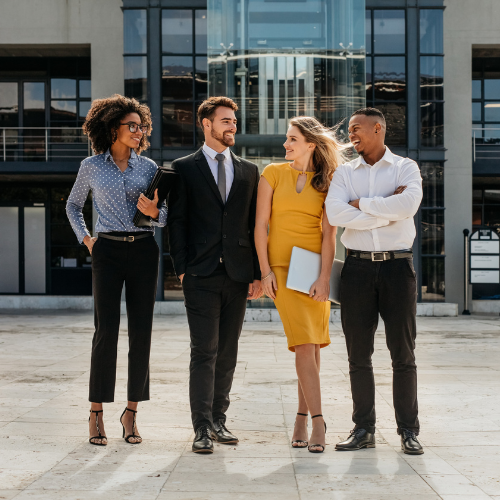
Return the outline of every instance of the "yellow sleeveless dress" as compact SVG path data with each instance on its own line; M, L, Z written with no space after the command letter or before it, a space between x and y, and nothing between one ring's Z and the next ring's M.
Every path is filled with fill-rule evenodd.
M291 167L289 163L267 165L262 174L274 190L268 239L268 255L270 265L277 279L278 288L276 295L275 304L283 324L290 351L295 351L295 346L310 343L325 347L330 344L329 330L330 302L317 302L304 293L298 292L287 288L286 284L292 249L295 246L321 254L322 238L322 218L326 193L320 193L310 185L314 172L307 172L307 181L301 193L297 193L296 186L300 172Z

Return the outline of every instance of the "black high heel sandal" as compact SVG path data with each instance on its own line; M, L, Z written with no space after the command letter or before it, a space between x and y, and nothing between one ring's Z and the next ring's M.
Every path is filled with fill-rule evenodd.
M120 417L120 424L121 422L123 428L123 432L122 436L128 444L140 444L142 441L142 437L139 435L135 434L136 428L136 417L137 411L129 409L127 406ZM132 434L129 435L125 437L125 428L122 422L122 419L126 412L126 411L130 411L134 414L133 421L133 425ZM140 438L140 441L131 442L129 438Z
M292 448L304 448L308 446L308 441L300 440L294 440L291 442ZM297 413L297 415L306 416L307 418L308 414L298 413ZM294 444L297 444L295 447Z
M320 444L313 444L308 446L308 451L312 453L323 453L325 449L325 446ZM323 417L322 413L311 417L313 419L317 417ZM319 447L322 449L320 450L312 450L313 446L315 448ZM327 427L325 422L324 421L325 432L326 434Z
M89 443L93 445L100 446L106 446L107 444L107 437L102 435L99 427L98 418L98 414L103 412L103 410L97 410L99 411L91 410L90 409L90 413L95 413L96 423L96 427L98 432L98 436L94 436L89 438ZM97 443L92 441L96 439L101 439L101 443ZM106 439L106 443L103 443L102 440ZM89 415L89 423L91 417Z

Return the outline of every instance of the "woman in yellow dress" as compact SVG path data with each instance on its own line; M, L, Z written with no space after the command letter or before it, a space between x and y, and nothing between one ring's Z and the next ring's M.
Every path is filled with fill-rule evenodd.
M298 377L298 410L292 441L292 447L308 447L310 452L319 453L324 452L326 427L322 414L319 370L320 366L320 348L330 345L329 330L330 304L328 300L330 275L335 253L336 227L330 226L324 210L324 203L334 171L343 160L342 151L346 146L339 143L336 139L334 131L325 127L316 118L300 116L290 120L285 144L287 163L269 164L264 170L259 184L255 230L255 242L262 274L263 292L274 300L284 327L290 351L295 352L296 369ZM286 283L291 254L293 246L322 254L321 277L312 285L309 295L286 288ZM312 433L308 442L307 421L308 412L312 417Z

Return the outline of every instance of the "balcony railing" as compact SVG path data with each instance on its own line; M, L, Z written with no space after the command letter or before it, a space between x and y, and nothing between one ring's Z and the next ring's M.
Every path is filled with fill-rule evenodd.
M500 128L484 128L474 127L472 130L472 139L473 159L474 163L478 160L500 160Z
M21 161L25 162L38 161L46 162L59 161L79 161L86 157L91 155L91 144L81 127L6 127L0 129L0 162Z

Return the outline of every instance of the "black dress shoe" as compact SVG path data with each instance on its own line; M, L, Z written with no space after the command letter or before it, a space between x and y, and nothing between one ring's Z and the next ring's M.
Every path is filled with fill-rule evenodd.
M399 430L401 437L401 448L405 454L415 455L419 455L424 453L423 449L417 438L416 434L413 431L403 428Z
M224 444L235 444L239 442L238 438L228 431L225 425L224 421L220 420L214 422L213 427L213 439L219 443Z
M196 434L193 443L192 447L192 451L196 453L213 453L213 449L212 430L209 425L203 425L196 430Z
M375 448L375 438L374 434L360 428L352 430L350 436L344 441L336 444L335 449L339 451L349 451L358 450L364 448Z

